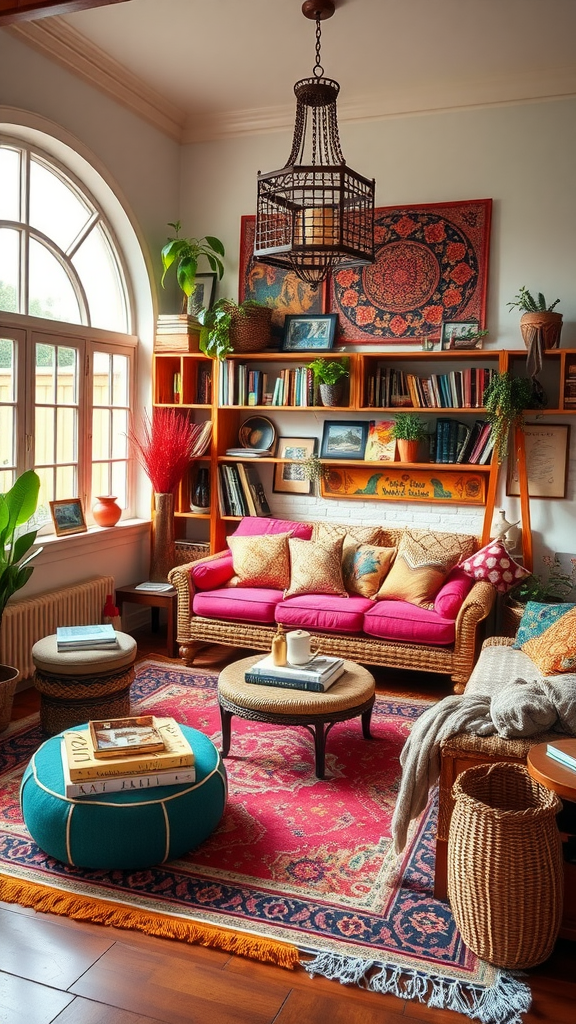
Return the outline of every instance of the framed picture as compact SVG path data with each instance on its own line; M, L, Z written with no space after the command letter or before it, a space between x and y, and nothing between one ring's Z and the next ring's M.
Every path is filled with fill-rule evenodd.
M316 438L280 437L278 442L277 457L284 459L294 460L286 463L280 463L275 466L273 489L274 493L310 494L312 489L312 481L307 477L304 466L297 463L310 458L315 454L316 446Z
M524 436L528 490L529 497L556 498L565 498L567 477L570 426L566 425L532 424L526 423L524 429ZM513 496L520 495L518 464L513 445L508 460L506 494Z
M210 309L213 304L217 274L215 273L203 273L195 275L195 285L187 304L187 310L197 316L202 308Z
M369 425L368 421L325 421L324 426L321 451L321 458L328 459L342 459L363 460L367 441Z
M337 318L337 314L310 314L301 316L291 314L285 316L282 344L282 351L296 351L309 352L331 350L334 345Z
M56 535L63 536L87 531L81 500L77 498L50 501L50 509Z
M441 346L443 350L470 349L481 349L483 346L483 337L475 337L480 330L479 325L477 320L463 321L443 322L441 332Z

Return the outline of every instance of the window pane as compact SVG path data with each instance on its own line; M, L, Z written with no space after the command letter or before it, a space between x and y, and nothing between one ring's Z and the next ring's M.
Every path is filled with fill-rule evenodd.
M19 244L20 236L18 231L6 228L0 228L0 309L9 312L19 312L18 282L19 252Z
M113 356L113 393L112 404L116 406L128 406L128 358L117 354Z
M112 417L112 456L116 458L127 458L127 439L128 415L126 410L113 410Z
M56 499L61 499L71 497L77 497L77 474L76 467L72 466L67 466L63 467L58 467L56 471Z
M15 391L14 344L11 338L0 338L0 402L13 402L15 399Z
M49 501L54 500L54 491L53 472L51 468L40 468L36 465L35 470L40 479L39 506L45 509L49 512Z
M77 457L77 448L76 444L77 432L77 411L73 408L61 408L57 409L56 421L57 423L57 443L56 460L58 464L76 461Z
M127 507L127 467L125 462L112 463L112 493L117 497L119 506L123 509Z
M20 220L20 152L6 147L0 147L0 180L2 186L0 190L0 219L7 220Z
M108 463L94 463L92 469L92 501L94 502L95 498L101 495L107 495L111 493L109 479L109 470L110 468Z
M117 265L102 227L99 223L90 233L71 260L81 279L87 295L92 326L123 332L128 332L128 323L122 286Z
M81 323L81 318L79 304L67 274L52 254L35 239L30 239L29 281L29 314L50 319L56 319L71 323Z
M110 410L94 409L93 416L93 431L92 450L94 459L106 459L110 457Z
M70 348L59 347L58 352L57 386L57 402L60 404L73 404L77 402L77 381L78 377L77 368L77 350Z
M54 408L49 408L37 407L35 413L35 461L36 465L47 465L55 462L55 449Z
M30 225L39 230L58 245L64 252L68 249L90 217L92 212L88 206L80 200L76 193L54 173L32 158L30 168Z
M94 354L93 367L93 402L94 406L111 405L110 386L111 356L105 353L97 352Z
M13 472L0 468L0 493L6 493L11 487L13 483L15 478L15 474Z
M54 346L45 344L36 344L35 392L35 401L38 403L55 403L55 368L56 350Z

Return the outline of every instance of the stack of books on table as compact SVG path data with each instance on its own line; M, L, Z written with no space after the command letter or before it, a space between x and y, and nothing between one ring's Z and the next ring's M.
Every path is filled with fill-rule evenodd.
M563 766L575 771L576 771L576 742L571 744L572 753L552 743L547 743L547 754Z
M194 783L196 778L194 753L177 722L171 717L140 716L131 718L90 722L86 728L68 730L63 733L61 748L65 793L66 797L78 797L130 791L140 791L159 787Z
M58 652L99 649L114 649L120 647L112 624L90 624L92 625L57 627L56 634Z
M304 666L296 666L288 665L278 666L273 663L272 656L268 655L253 665L245 674L245 682L250 683L292 688L320 692L326 691L344 672L344 663L342 658L324 656L317 656Z

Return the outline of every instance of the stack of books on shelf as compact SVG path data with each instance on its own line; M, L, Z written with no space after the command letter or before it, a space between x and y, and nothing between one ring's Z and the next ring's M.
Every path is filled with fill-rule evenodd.
M262 406L267 405L297 407L309 407L315 405L315 394L313 374L306 366L289 367L281 369L272 377L268 372L229 360L222 365L219 380L219 406Z
M84 729L70 729L63 733L61 747L65 792L66 797L79 797L117 792L138 791L160 787L195 783L196 774L194 754L178 723L171 717L138 716L130 718L91 722Z
M273 663L271 654L254 664L245 674L245 681L249 683L320 692L326 691L344 673L344 664L341 658L325 656L317 656L305 666L296 666L288 665L278 666Z
M265 517L271 515L271 510L256 468L248 463L222 463L218 468L218 497L220 514L227 516L256 516Z
M111 624L93 624L93 625L58 627L56 631L57 645L58 652L99 649L114 649L119 647L115 630Z
M486 464L491 457L494 441L493 433L489 423L484 420L476 420L474 424L466 424L449 418L439 418L436 423L436 428L430 435L430 462L449 464L461 463L472 464Z
M155 351L161 351L173 352L177 351L190 352L196 348L201 324L195 316L188 314L160 314L157 321L154 347Z
M423 377L393 368L378 368L368 377L367 403L369 407L385 407L408 406L419 408L482 408L484 401L484 393L496 371L492 368L473 367Z
M567 362L564 389L564 407L568 409L576 408L576 362Z

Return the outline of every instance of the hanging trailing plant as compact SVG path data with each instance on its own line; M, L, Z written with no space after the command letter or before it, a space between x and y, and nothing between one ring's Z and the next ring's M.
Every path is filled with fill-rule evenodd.
M524 411L530 404L533 391L533 382L528 378L514 377L508 372L496 374L486 389L484 396L484 404L486 411L486 418L491 425L494 437L494 448L499 464L503 461L507 454L510 431L523 426L524 421L523 416Z

